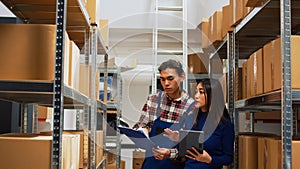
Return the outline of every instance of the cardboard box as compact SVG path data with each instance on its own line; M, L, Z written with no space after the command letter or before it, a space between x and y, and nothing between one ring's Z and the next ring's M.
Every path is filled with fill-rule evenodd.
M247 98L250 97L254 96L254 79L253 81L254 77L253 70L254 59L253 55L251 55L247 62Z
M209 27L210 29L209 23L209 19L204 18L203 20L202 18L202 21L200 25L202 34L201 38L202 36L202 39L201 44L202 48L205 48L210 47L208 46L212 43L209 36L210 36L210 34Z
M204 54L199 53L197 54L192 54L188 55L188 67L189 73L198 74L208 74L209 56Z
M33 134L6 134L4 135L0 135L0 158L1 168L17 169L21 168L40 169L51 169L51 156L52 136L44 136ZM79 153L79 135L63 135L62 140L62 169L68 169L72 168L76 169L79 168ZM18 160L14 162L15 158Z
M69 80L68 82L69 86L73 87L74 89L78 89L79 87L79 79L80 61L79 59L80 55L80 50L76 44L75 45L74 41L70 41L69 50L70 55L69 56Z
M254 94L257 95L263 94L263 63L263 51L264 50L260 49L256 51L253 56L254 58L254 69L253 67L254 73L254 87L255 89Z
M257 169L258 165L258 161L257 154L258 150L257 146L258 146L257 136L240 135L239 138L239 159L238 165L239 163L239 169Z
M242 87L242 91L243 95L242 93L242 98L247 98L247 80L248 82L247 74L248 76L247 72L248 74L247 69L247 61L245 61L242 66L242 82L243 80Z
M274 49L274 41L272 41L263 46L263 73L264 71L263 79L264 93L268 93L268 92L272 91L273 85L273 78L272 74L273 66L273 60L274 54L276 51Z
M97 18L97 6L96 4L98 0L88 0L85 2L85 6L90 19L91 24L97 24L96 21L97 21L96 16Z
M295 169L300 168L300 160L296 159L299 157L300 153L300 141L298 140L293 140L292 143L292 168Z
M300 89L300 80L299 76L300 68L299 64L300 62L300 52L298 49L300 45L300 36L294 35L292 35L291 38L291 85L293 89ZM277 90L281 88L282 71L281 60L281 39L279 38L274 41L274 56L273 61L274 65L273 74L274 79L273 84L274 82L274 86L273 90Z
M135 150L131 153L133 153L133 159L132 163L133 169L141 169L142 167L143 161L144 163L145 155L145 151L139 150Z
M247 0L246 2L246 6L249 7L259 7L263 5L267 2L269 1L267 0Z
M106 169L116 169L116 162L115 162L111 164L107 164L106 162ZM125 169L126 167L125 166L126 164L124 160L121 160L120 169Z
M0 24L0 29L0 80L35 80L50 81L54 80L54 69L55 43L56 29L55 25L37 24Z
M220 11L216 11L209 19L209 40L213 43L215 43L217 41L221 41L223 40L222 33L222 12Z
M78 90L82 93L87 96L90 96L90 86L88 85L90 85L89 81L90 83L90 78L91 66L89 65L84 64L80 64L79 80L79 88Z
M233 12L232 5L227 5L222 7L222 38L225 38L227 35L228 31L233 31L234 29L235 28L231 27L232 24L230 23L233 23Z
M52 136L38 136L22 135L24 136L18 135L20 136L0 136L0 158L1 168L14 169L26 168L35 169L51 169L51 148Z
M103 159L104 150L103 148L104 144L104 140L103 131L97 130L96 133L96 143L95 141L96 145L96 165L100 163Z
M47 119L48 109L47 107L42 106L38 106L38 119L44 120Z
M247 1L249 0L243 0L243 2L244 12L243 17L245 17L252 11L254 7L247 7Z
M105 46L109 46L109 30L108 23L108 19L101 19L99 22L100 26L99 27L101 36L102 36Z
M245 9L244 5L244 1L242 0L233 0L234 6L233 4L234 14L234 25L235 25L239 24L244 17L244 9Z
M281 169L282 167L281 159L282 155L281 150L281 139L280 141L278 137L269 137L265 136L267 137L258 137L258 169Z

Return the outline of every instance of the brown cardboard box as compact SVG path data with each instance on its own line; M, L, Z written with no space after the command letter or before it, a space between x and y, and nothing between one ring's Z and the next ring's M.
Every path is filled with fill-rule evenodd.
M223 40L222 33L222 11L216 11L209 19L210 24L209 27L210 34L209 37L210 41L213 43L217 41L221 41Z
M209 38L210 34L209 27L209 19L203 18L201 24L200 23L201 30L202 36L201 34L202 39L201 44L202 48L206 48L211 44L211 40Z
M254 53L254 83L255 91L255 95L258 95L263 94L263 51L261 48Z
M257 136L253 136L241 135L239 137L239 160L238 165L239 163L239 169L257 169L258 164L257 161L257 148L258 144L257 140Z
M1 168L12 169L28 168L33 169L50 169L51 165L51 145L52 136L40 136L26 135L20 136L15 136L0 136L0 160Z
M245 61L242 66L242 81L243 81L242 85L242 89L243 95L242 93L242 98L247 98L247 79L248 81L247 74L248 76L247 72L248 74L247 69L247 61Z
M247 5L247 1L249 0L243 0L244 14L243 13L244 16L242 17L246 17L253 9L253 7L249 7L245 6Z
M51 154L52 136L47 136L51 133L48 133L44 135L30 134L26 134L11 133L7 134L0 135L0 157L1 167L6 168L14 169L21 168L31 168L35 169L42 168L50 168L51 164ZM76 169L79 168L79 135L74 135L64 134L62 138L62 169L67 169L72 168ZM13 159L18 159L17 162L13 162Z
M247 0L246 5L248 7L259 7L263 5L267 2L269 1L267 0Z
M141 169L142 167L143 162L145 158L145 151L139 150L134 150L133 153L133 159L132 163L133 169Z
M247 79L248 77L247 82L247 97L251 97L255 95L254 92L254 73L253 69L254 61L253 53L249 58L247 64Z
M38 106L38 119L43 119L43 120L47 119L48 109L47 107L42 106Z
M220 58L216 57L212 59L211 60L211 72L214 74L223 74L223 62Z
M108 20L106 19L102 19L98 22L100 23L99 30L100 28L100 33L103 39L105 46L109 46L109 35Z
M280 169L282 168L281 157L281 139L280 141L278 137L265 137L263 136L258 138L258 169Z
M300 68L299 64L300 62L300 52L298 49L300 45L300 36L294 35L292 35L291 38L291 85L293 89L300 89L300 80L299 76ZM277 90L281 88L282 70L281 61L281 39L279 38L274 41L275 45L274 51L275 49L274 57L274 61L273 59L274 65L273 75L274 79L274 86L273 90Z
M222 37L223 39L226 35L227 36L228 31L233 31L234 28L232 27L231 26L233 22L233 12L232 5L227 5L222 7Z
M90 90L88 89L90 89L89 85L90 79L91 66L89 65L84 64L80 64L79 80L79 88L78 90L85 95L88 96L90 95Z
M74 89L78 89L79 87L79 77L80 61L79 59L80 55L80 50L76 44L75 45L74 41L70 41L69 50L69 78L68 82L69 86L73 87Z
M192 54L188 55L188 67L189 73L198 74L207 74L208 72L209 56L204 54L198 53L199 54L195 53L197 54Z
M107 164L106 162L106 169L116 169L116 162L115 162L111 164ZM121 160L120 169L125 169L126 167L125 168L126 162L123 160Z
M54 67L55 45L55 41L56 29L55 25L37 24L1 24L0 27L0 77L1 80L41 80L50 81L54 80Z
M97 153L96 158L96 165L100 163L103 159L103 152L104 154L103 145L104 144L103 140L104 142L103 138L104 140L103 135L103 131L97 130L96 133L96 155Z
M292 143L292 168L295 169L300 168L300 160L296 159L299 157L300 153L300 141L298 140L293 140Z
M85 4L86 9L90 18L90 22L93 24L95 24L97 20L96 21L97 12L97 8L96 1L98 0L87 0Z
M234 6L234 25L235 25L239 24L244 17L244 9L245 9L243 0L233 0Z
M274 47L274 41L272 41L263 46L263 73L264 71L263 79L264 93L266 93L272 91L273 81L272 73L273 67L273 61L274 53L277 52L273 49Z

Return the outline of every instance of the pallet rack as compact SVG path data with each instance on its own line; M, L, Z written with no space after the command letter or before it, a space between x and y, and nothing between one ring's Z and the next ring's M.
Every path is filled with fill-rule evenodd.
M250 120L253 125L253 112L258 111L272 110L276 109L282 110L283 114L281 119L282 159L283 169L290 169L292 166L291 156L292 146L291 148L292 135L297 133L296 111L292 108L298 106L299 106L300 95L300 91L298 90L291 89L290 36L292 34L299 34L300 30L299 7L299 2L294 0L269 0L261 7L254 8L235 28L233 32L228 32L227 36L217 48L216 52L212 52L210 58L218 56L223 59L228 59L228 101L229 111L234 120L236 138L238 134L239 128L238 120L239 112L250 111L251 115ZM264 94L250 98L235 101L234 87L235 71L239 59L246 59L254 52L268 42L278 37L280 35L281 39L282 63L282 77L281 90ZM237 155L238 139L236 140L235 159L234 168L238 167L237 163L238 159ZM254 131L254 125L251 126L251 131Z
M88 131L84 131L84 166L90 164L90 168L103 168L106 162L105 158L100 164L95 165L95 138L97 109L102 110L105 117L106 112L106 103L97 101L95 96L96 58L96 54L104 54L106 62L108 58L107 49L104 44L101 36L97 29L97 25L90 23L89 16L82 1L80 0L46 0L42 1L36 0L20 0L16 1L8 0L2 0L3 4L9 8L17 17L25 23L32 24L56 24L56 45L55 68L55 77L54 82L39 82L17 81L0 81L0 98L5 100L18 102L22 104L22 127L26 133L28 116L26 105L33 103L52 107L54 108L53 123L51 168L62 168L62 146L63 112L64 108L72 108L79 107L84 109L84 125L90 132L90 161L88 161ZM80 49L84 48L85 61L88 65L91 62L91 70L90 97L87 97L79 92L63 84L63 80L64 36L66 30L71 38L77 45ZM103 129L105 133L105 125Z

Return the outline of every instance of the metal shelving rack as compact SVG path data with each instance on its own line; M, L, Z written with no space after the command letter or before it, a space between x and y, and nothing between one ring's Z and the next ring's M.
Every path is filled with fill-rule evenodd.
M248 111L253 112L269 110L282 110L283 114L281 122L282 154L283 169L289 169L292 167L291 154L292 146L291 148L292 136L293 134L297 133L297 125L295 111L293 108L299 106L300 102L300 91L298 90L291 89L290 40L290 34L300 34L300 26L299 2L295 0L269 0L264 6L255 8L236 26L234 31L227 34L227 36L217 48L216 52L212 53L211 58L219 55L220 58L228 58L228 84L229 110L234 119L236 137L238 133L238 112ZM234 86L235 68L237 68L237 61L240 59L246 59L254 52L260 48L265 44L278 37L280 35L281 39L282 63L282 77L281 90L237 101L234 101ZM236 154L235 161L235 168L237 168L237 162L238 158ZM235 154L238 152L237 147L238 143L236 142ZM254 131L253 126L250 131Z
M54 108L53 119L53 134L51 164L51 168L61 168L62 162L62 141L63 119L63 112L64 108L72 108L79 107L84 109L84 125L91 131L89 135L93 138L90 141L90 161L87 160L88 145L88 131L84 131L84 165L90 164L90 168L103 168L106 162L105 157L97 167L95 161L95 146L96 116L97 109L101 109L106 115L106 104L100 101L96 101L95 92L95 84L96 54L105 54L105 60L108 61L107 51L96 25L90 23L89 17L82 0L56 0L58 1L48 0L43 1L35 0L28 1L26 0L13 1L9 0L1 0L4 5L8 7L17 17L25 23L32 24L56 24L57 29L56 42L55 71L55 77L54 82L9 81L0 81L0 98L5 100L18 102L22 104L23 110L22 115L28 116L25 106L32 103L52 107ZM89 63L89 58L92 62L91 67L91 83L90 98L63 84L64 34L66 30L70 38L77 44L80 49L85 48L86 61ZM27 125L21 128L27 129ZM28 123L22 122L23 126ZM105 132L105 127L102 128ZM26 119L25 116L22 121ZM91 51L89 50L91 46Z

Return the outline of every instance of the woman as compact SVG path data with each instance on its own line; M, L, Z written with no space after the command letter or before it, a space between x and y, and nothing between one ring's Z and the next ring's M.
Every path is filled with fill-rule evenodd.
M234 144L234 129L227 110L225 106L224 97L220 83L216 80L212 79L202 79L198 84L196 89L195 100L195 107L198 109L188 116L193 118L187 118L186 127L189 127L193 130L197 130L204 131L205 135L205 140L202 154L193 147L193 151L187 150L186 160L185 165L185 169L193 169L197 168L202 169L222 169L223 165L227 165L231 164L233 160ZM152 149L156 159L163 159L169 157L170 149L161 148ZM178 132L170 129L165 129L165 136L174 141L180 141ZM193 124L191 127L189 124ZM192 121L188 119L192 119L193 123Z

